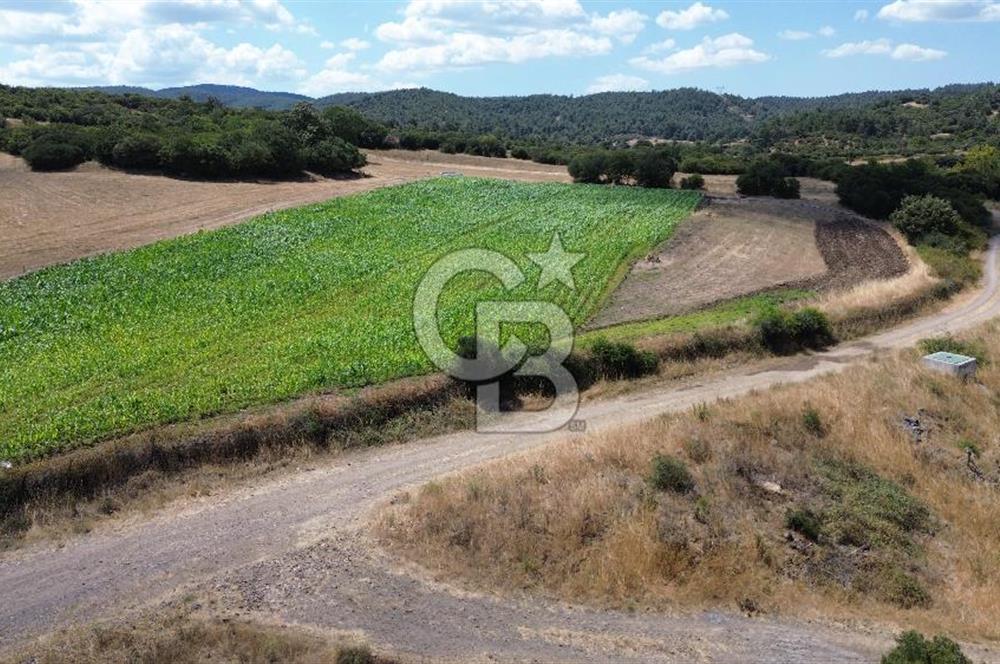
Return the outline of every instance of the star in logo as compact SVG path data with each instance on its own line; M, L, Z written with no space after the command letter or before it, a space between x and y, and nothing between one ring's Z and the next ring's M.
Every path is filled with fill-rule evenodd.
M538 290L543 288L553 281L558 281L575 291L575 286L571 271L573 266L584 258L584 253L565 252L557 232L553 237L547 252L543 253L528 253L530 260L543 268L537 286Z

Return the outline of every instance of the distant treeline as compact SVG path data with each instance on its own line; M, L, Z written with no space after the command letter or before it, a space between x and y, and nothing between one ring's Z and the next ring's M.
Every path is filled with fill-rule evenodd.
M23 156L35 170L67 169L91 158L109 166L132 170L152 170L169 174L196 178L294 177L307 170L325 174L343 173L363 166L366 160L356 146L382 144L388 131L350 109L330 108L320 112L306 104L283 112L229 108L213 100L201 104L189 99L169 100L133 95L109 95L92 91L0 87L0 115L18 120L6 123L0 134L0 150Z

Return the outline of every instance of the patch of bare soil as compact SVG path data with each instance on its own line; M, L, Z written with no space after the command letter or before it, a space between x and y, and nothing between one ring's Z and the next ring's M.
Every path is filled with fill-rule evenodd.
M873 279L885 279L905 274L910 264L893 237L872 222L820 203L759 198L711 199L710 204L685 221L662 247L635 265L604 308L587 326L594 328L688 312L713 303L779 288L840 289Z
M21 159L0 153L0 238L0 279L6 279L47 266L96 254L130 248L189 233L229 225L272 210L296 206L453 172L474 176L530 181L570 181L565 168L515 160L442 154L437 152L371 151L363 177L335 179L317 177L300 181L244 181L210 182L175 179L162 176L126 173L87 163L70 172L32 173Z

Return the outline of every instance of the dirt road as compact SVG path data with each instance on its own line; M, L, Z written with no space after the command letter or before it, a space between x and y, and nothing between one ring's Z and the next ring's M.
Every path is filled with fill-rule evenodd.
M525 598L497 598L471 594L421 579L419 572L397 569L365 536L364 523L373 508L405 488L491 459L555 442L572 434L486 435L465 432L418 442L348 454L330 464L224 496L217 496L151 519L75 538L58 547L40 545L0 557L0 647L70 621L90 620L154 602L167 593L202 588L235 590L249 611L260 611L271 618L329 629L364 632L378 648L443 661L649 662L678 661L871 662L890 644L891 627L847 628L786 618L749 618L722 612L699 612L681 615L609 612ZM591 432L624 426L662 414L780 384L801 382L864 360L874 352L908 346L929 335L963 329L1000 315L997 263L1000 240L993 239L988 255L985 284L978 295L941 313L823 353L776 360L766 368L744 369L681 386L673 385L585 404L579 414ZM967 647L974 661L1000 661L996 648Z
M0 239L0 281L53 264L110 251L126 249L171 237L229 225L271 210L292 207L439 175L446 170L473 176L532 181L570 181L565 168L517 160L443 154L438 152L368 151L369 164L363 169L364 177L270 182L209 182L121 172L88 163L68 172L38 173L30 171L23 160L0 152Z

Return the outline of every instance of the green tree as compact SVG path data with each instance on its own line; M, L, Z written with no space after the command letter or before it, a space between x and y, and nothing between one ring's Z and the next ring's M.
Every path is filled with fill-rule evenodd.
M938 234L945 236L959 235L965 229L962 219L947 201L931 195L909 196L904 198L899 208L890 215L891 222L907 239L912 244L918 243L929 235Z

